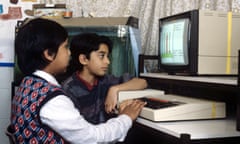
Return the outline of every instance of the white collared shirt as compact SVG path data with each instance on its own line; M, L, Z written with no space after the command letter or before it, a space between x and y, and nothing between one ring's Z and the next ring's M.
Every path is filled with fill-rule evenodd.
M50 99L46 104L44 104L40 111L40 118L42 123L46 124L52 128L68 141L73 144L92 144L108 142L113 141L120 141L124 140L125 136L126 136L129 129L132 125L132 120L126 115L120 115L116 118L113 118L102 124L95 125L88 123L74 106L73 102L67 96L63 95L59 95L54 98ZM42 78L55 85L59 85L56 79L50 74L43 71L37 71L33 73L33 74L38 76Z

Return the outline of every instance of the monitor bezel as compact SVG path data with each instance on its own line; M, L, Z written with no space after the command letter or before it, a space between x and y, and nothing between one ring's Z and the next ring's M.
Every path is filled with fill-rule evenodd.
M197 74L198 50L198 34L199 18L199 14L198 10L193 10L191 11L190 11L174 15L162 18L159 19L159 42L158 51L159 61L158 68L160 72L164 72L173 75L195 75ZM163 64L161 61L161 57L160 52L161 46L160 44L162 23L171 21L176 20L183 19L187 19L185 18L189 19L189 25L190 25L188 30L188 50L187 54L188 58L188 65L173 65Z

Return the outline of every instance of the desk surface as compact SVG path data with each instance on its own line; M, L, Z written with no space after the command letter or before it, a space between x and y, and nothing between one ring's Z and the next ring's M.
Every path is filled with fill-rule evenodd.
M140 118L137 119L137 123L141 124L155 130L180 138L181 134L188 134L191 136L191 140L211 139L220 138L240 137L240 131L236 131L236 119L232 118L221 119L209 120L184 121L168 122L155 122L144 119L140 117ZM208 87L208 83L213 84L227 85L228 86L233 87L237 86L237 76L233 77L218 77L208 76L210 77L204 76L180 76L163 74L155 73L141 73L140 76L152 78L157 78L161 79L174 80L187 81L196 82L207 83Z
M140 76L142 76L156 78L161 78L177 80L191 81L198 82L205 82L210 83L223 84L228 85L237 86L237 76L229 77L230 76L225 77L221 76L223 77L206 76L183 76L171 75L156 73L140 73Z
M210 120L187 121L169 122L153 122L142 118L138 118L136 121L141 124L154 129L168 134L179 138L181 134L190 134L192 140L206 139L213 138L217 138L238 137L240 136L240 131L236 131L236 120L232 119L228 119Z

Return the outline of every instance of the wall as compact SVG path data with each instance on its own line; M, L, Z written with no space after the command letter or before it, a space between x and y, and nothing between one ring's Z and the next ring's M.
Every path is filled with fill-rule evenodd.
M33 3L29 1L27 2L23 2L22 0L18 0L18 4L14 4L10 3L10 0L0 0L0 5L1 3L3 7L3 11L4 12L0 13L0 34L1 32L0 39L0 143L3 144L8 144L9 142L8 138L5 134L5 131L7 126L10 122L11 100L11 84L13 80L14 74L13 75L14 69L13 70L14 55L14 45L15 27L17 23L17 20L23 20L26 16L24 12L25 9L31 9ZM21 7L21 11L22 17L20 18L16 18L11 17L10 19L3 19L3 15L9 14L8 10L9 6L14 7ZM3 65L7 64L7 66Z
M10 112L11 108L10 109L11 97L11 83L13 80L13 68L11 67L0 67L0 140L2 144L7 144L8 142L8 140L4 132L5 132L6 127L9 123L10 116Z
M5 134L5 130L7 126L10 122L9 123L10 117L10 113L11 107L10 109L11 97L11 83L13 80L13 67L14 57L13 59L14 53L13 47L14 37L14 32L15 20L5 20L1 21L0 19L0 34L1 32L0 39L0 89L0 139L1 143L6 144L8 143L8 139L6 135Z

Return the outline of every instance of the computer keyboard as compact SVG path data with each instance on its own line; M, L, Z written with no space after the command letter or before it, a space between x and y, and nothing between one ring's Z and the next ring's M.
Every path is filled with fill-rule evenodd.
M184 104L183 102L173 101L169 101L155 98L141 97L143 98L138 98L138 99L143 101L147 103L145 106L146 107L153 109L158 109L170 107L180 105L180 104Z
M147 103L143 109L142 109L140 114L139 117L147 119L152 121L161 122L174 121L191 120L212 119L225 118L226 116L226 104L222 102L207 100L196 98L186 97L181 95L167 94L163 93L163 91L153 90L148 89L150 90L127 91L120 91L118 97L118 103L120 103L124 101L124 100L133 99L138 99L143 101Z

